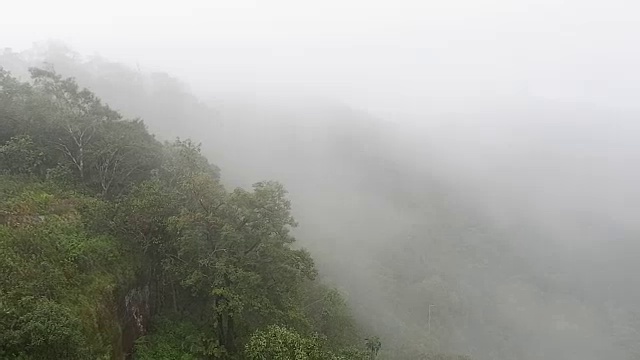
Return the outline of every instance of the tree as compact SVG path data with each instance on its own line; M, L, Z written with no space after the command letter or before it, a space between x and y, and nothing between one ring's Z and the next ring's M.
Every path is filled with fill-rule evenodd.
M287 228L295 224L289 213L290 206L282 186L276 183L257 183L252 193L239 189L227 195L216 180L203 174L197 174L183 182L183 193L187 195L186 207L173 220L173 231L177 234L176 245L178 256L167 261L169 268L183 278L182 284L196 293L213 295L211 300L214 313L212 321L219 345L233 353L237 350L236 341L238 337L249 336L247 332L238 334L236 324L239 319L257 326L288 317L295 305L294 298L302 280L315 277L315 272L312 261L307 251L290 249L289 245L294 241Z
M91 152L87 158L93 165L91 182L104 198L112 194L120 194L132 184L150 178L152 171L159 168L161 164L161 144L150 135L141 121L120 121L101 124L96 140Z
M70 78L64 79L58 74L52 71L35 68L29 68L36 88L41 91L44 98L48 101L48 105L53 112L48 119L56 124L58 138L54 140L56 146L73 165L77 170L79 178L83 181L86 171L86 158L99 126L106 122L115 121L122 119L120 114L103 104L93 93L86 89L81 90L74 80Z
M44 157L44 153L37 148L33 142L30 136L26 135L13 137L6 143L0 147L0 168L11 174L26 174L30 175L38 172L38 170L42 164Z
M25 133L21 129L28 121L28 114L26 109L29 102L33 97L32 89L30 85L19 81L11 75L8 71L4 70L0 66L0 143L8 142L10 138Z
M360 342L362 337L349 310L348 306L342 295L337 289L331 288L317 281L309 281L304 286L300 308L305 317L309 322L309 326L312 332L316 332L323 335L332 348L337 351L342 348L351 346Z
M331 359L322 351L319 340L314 338L305 338L296 332L280 326L275 325L267 328L254 334L246 345L245 354L249 360L288 360L292 359L299 360L320 360Z
M47 192L40 186L31 184L14 190L14 194L0 199L0 212L5 219L0 226L0 339L0 354L4 358L45 359L79 359L108 357L112 355L113 343L119 332L117 308L113 306L117 289L131 280L130 262L118 241L113 237L89 233L85 227L85 221L93 212L88 209L97 205L90 199L78 197L55 190Z
M370 356L370 359L375 359L377 356L381 348L381 343L380 339L376 336L365 339L365 341L366 347L369 352Z
M132 335L146 334L138 341L136 355L141 358L223 359L257 355L264 340L270 343L264 350L276 356L293 353L308 359L364 359L362 350L349 347L359 338L340 293L317 284L315 264L307 251L296 246L291 230L295 225L286 191L280 183L269 181L256 183L252 189L227 190L220 181L219 169L202 155L200 145L185 139L161 145L139 120L125 120L88 90L80 88L73 79L64 78L52 71L32 68L33 83L23 83L0 70L0 234L0 353L0 357L24 359L55 359L116 358L131 352L132 340L123 329L134 321L145 329ZM124 320L119 309L130 309L132 293L141 288L149 289L135 301L145 314L126 311ZM147 315L153 316L150 333L146 333Z

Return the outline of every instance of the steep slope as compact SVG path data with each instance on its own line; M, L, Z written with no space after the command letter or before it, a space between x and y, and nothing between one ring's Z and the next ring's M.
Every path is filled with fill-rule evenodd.
M340 292L316 280L317 270L308 251L298 246L290 229L296 225L284 187L273 180L254 183L249 191L238 187L229 192L220 182L219 168L202 155L200 146L188 140L159 143L140 120L125 119L96 96L70 79L48 70L30 68L32 82L22 82L0 69L0 175L2 180L0 190L0 294L0 357L8 359L183 359L263 359L265 353L279 359L293 354L300 359L364 360L374 358L380 347L377 336L370 336L365 344Z
M142 116L163 139L193 133L197 139L206 141L202 150L224 169L223 182L243 186L268 177L281 180L290 191L300 237L316 258L322 275L345 291L361 322L383 336L383 348L415 359L418 352L451 351L470 354L479 359L513 358L524 359L556 358L571 359L633 358L633 304L636 300L633 256L624 254L635 248L637 191L633 188L635 174L626 170L638 155L633 140L638 129L623 115L604 110L541 103L509 104L498 111L433 117L419 126L397 126L335 103L215 100L210 107L202 104L171 77L159 76L167 81L149 82L160 75L148 76L104 60L78 61L64 54L48 52L49 61L64 64L66 70L126 114ZM159 104L152 113L141 103ZM123 87L132 91L124 97L117 89Z

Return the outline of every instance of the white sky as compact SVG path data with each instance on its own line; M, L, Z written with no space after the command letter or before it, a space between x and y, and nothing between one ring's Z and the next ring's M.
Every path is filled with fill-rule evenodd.
M419 112L426 109L449 110L484 102L527 95L589 102L605 106L638 108L640 92L640 0L440 0L436 1L322 0L217 1L213 0L154 1L128 0L91 1L60 0L5 1L1 6L0 46L21 50L30 47L33 42L49 39L62 40L84 54L98 54L149 69L165 70L186 80L201 93L223 89L264 92L273 89L284 89L329 95L371 110Z

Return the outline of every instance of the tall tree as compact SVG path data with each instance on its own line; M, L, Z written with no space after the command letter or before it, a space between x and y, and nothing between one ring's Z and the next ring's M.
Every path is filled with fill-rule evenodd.
M61 126L55 127L59 130L54 141L57 147L74 166L81 180L84 180L86 173L86 158L91 149L92 141L98 130L99 126L106 122L121 120L121 115L102 103L93 93L86 89L80 89L76 82L71 78L63 79L62 76L52 71L32 67L30 71L36 88L42 91L43 95L48 102L48 106L53 113L48 118Z

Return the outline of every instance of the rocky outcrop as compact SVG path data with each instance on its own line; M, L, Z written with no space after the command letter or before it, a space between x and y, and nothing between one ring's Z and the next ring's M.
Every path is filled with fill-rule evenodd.
M147 333L151 315L149 296L150 291L148 284L143 286L134 288L129 291L124 298L123 310L122 333L122 347L124 354L123 358L128 359L132 358L135 342L139 338Z

